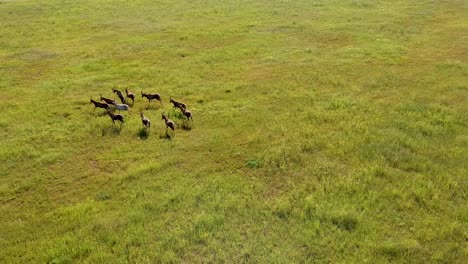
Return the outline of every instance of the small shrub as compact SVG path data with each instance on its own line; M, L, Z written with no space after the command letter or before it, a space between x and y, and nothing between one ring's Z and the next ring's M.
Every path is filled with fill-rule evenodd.
M182 114L182 112L180 110L176 109L171 109L168 114L168 117L171 118L176 117L174 118L183 119L187 118Z
M245 166L252 169L260 168L261 166L261 162L257 159L253 159L246 161Z

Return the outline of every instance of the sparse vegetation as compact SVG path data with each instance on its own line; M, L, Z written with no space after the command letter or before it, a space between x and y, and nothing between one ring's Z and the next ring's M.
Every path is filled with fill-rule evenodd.
M0 2L0 227L0 263L391 263L465 263L467 258L468 210L467 202L468 148L468 53L464 34L468 29L466 1L397 0L227 1L144 0L126 1L9 0ZM123 125L114 125L104 109L94 109L89 96L118 99L111 89L126 90L137 94ZM170 97L183 101L195 117L193 123L169 102ZM160 113L165 113L176 125L175 134L168 134ZM163 102L149 102L141 93L159 93ZM141 110L151 122L151 129L142 128Z

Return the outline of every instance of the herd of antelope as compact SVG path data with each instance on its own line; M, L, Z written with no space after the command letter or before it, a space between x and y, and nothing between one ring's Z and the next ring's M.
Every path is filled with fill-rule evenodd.
M118 103L117 100L100 96L100 101L94 101L91 96L90 103L94 104L94 110L97 108L101 108L106 110L114 125L115 125L115 121L119 121L121 127L124 122L124 116L119 113L115 113L115 110L124 111L130 111L130 107L127 103L130 98L132 101L132 107L135 102L135 94L130 92L126 88L125 91L126 96L120 91L116 89L112 89L113 93L117 95L121 102L122 103ZM184 117L187 118L187 121L193 121L192 113L187 109L187 105L184 103L176 101L171 98L170 101L175 109L179 109ZM166 135L169 128L175 133L175 122L171 120L162 112L162 120L164 120L166 128ZM162 105L162 99L160 95L156 93L154 94L146 94L141 91L141 96L148 99L148 106L154 98ZM142 123L145 129L150 129L151 125L151 121L140 110L140 115Z

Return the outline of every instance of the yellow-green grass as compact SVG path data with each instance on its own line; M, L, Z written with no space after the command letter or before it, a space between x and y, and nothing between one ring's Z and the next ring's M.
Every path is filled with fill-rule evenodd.
M123 1L1 0L0 11L0 263L140 263L177 262L196 263L219 262L240 263L464 263L467 258L467 245L468 91L468 15L466 1L385 0L275 1L215 1L149 0ZM100 109L93 110L89 97L112 96L111 88L130 88L138 97L121 130ZM186 103L195 117L190 129L181 129L183 120L169 102L170 96ZM166 137L161 114L164 110L179 126L173 137ZM162 94L164 106L142 100L140 90ZM141 130L140 109L153 122L148 134Z

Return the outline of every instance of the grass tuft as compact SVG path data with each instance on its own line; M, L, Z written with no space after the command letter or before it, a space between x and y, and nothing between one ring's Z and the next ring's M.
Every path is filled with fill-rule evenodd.
M348 231L354 231L358 226L358 220L353 216L348 214L344 214L342 215L336 215L331 217L331 222L339 228Z
M417 240L404 240L397 242L386 242L382 244L379 248L379 252L385 256L390 260L395 260L399 258L410 258L417 257L414 255L417 255L421 249L421 246Z
M112 198L112 197L109 193L105 192L99 192L96 196L96 200L101 201L108 200Z
M245 162L245 166L252 169L260 168L261 166L261 161L257 159L251 159Z

